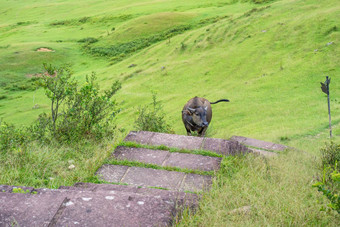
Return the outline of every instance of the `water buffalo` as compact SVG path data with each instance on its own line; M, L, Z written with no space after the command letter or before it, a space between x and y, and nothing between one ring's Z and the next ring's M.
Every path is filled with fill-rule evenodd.
M221 99L215 102L210 102L206 99L202 98L196 96L196 97L193 98L189 100L183 108L182 113L182 119L187 132L188 137L189 136L191 135L191 131L197 131L199 136L204 136L207 129L212 118L212 113L211 104L215 104L221 102L229 102L229 100L225 99Z

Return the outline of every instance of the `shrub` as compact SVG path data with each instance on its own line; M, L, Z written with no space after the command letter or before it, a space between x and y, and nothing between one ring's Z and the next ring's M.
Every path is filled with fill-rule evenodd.
M329 166L333 166L333 167L337 164L335 163L340 163L340 144L336 144L333 142L329 143L331 144L326 144L325 147L321 148L320 153L321 151L321 155L322 167L325 168ZM340 167L339 165L338 167Z
M63 114L63 118L58 126L58 134L62 135L67 140L71 140L73 139L78 140L85 136L86 137L90 137L95 139L99 139L113 135L113 131L115 127L112 123L114 116L116 104L112 99L113 95L122 87L119 81L114 82L111 87L102 94L101 95L99 86L96 82L96 77L94 73L90 77L86 76L86 83L74 94L73 98L68 101L66 108Z
M45 69L47 72L37 84L44 88L46 96L51 100L51 112L49 115L45 113L40 115L37 121L28 129L34 139L44 143L54 140L61 142L77 142L85 138L99 140L108 137L113 137L115 126L113 122L116 104L112 97L121 87L120 81L116 81L108 90L101 92L99 86L96 82L96 77L94 73L90 76L86 76L86 83L79 88L76 82L71 78L72 74L70 70L66 67L56 67L44 64Z
M318 191L322 192L324 196L326 196L329 201L328 207L336 211L340 214L340 196L339 198L340 188L340 144L336 144L332 142L328 144L320 150L321 154L321 158L322 174L318 181L312 186L318 188ZM322 210L326 210L323 207Z
M4 152L11 151L18 149L28 142L30 138L25 128L16 128L14 125L3 122L0 122L0 152Z
M85 38L78 40L78 42L83 43L91 44L92 43L98 42L98 39L92 37L89 37Z
M78 91L77 83L71 79L71 73L69 69L64 67L59 68L51 66L44 66L47 71L47 75L42 78L39 84L45 89L45 94L51 101L51 115L44 114L40 115L37 122L30 129L35 139L44 142L48 142L54 139L60 142L77 142L84 138L100 140L104 137L112 137L115 127L113 123L114 113L116 104L112 99L113 95L122 87L118 80L107 90L101 93L99 86L96 82L96 77L94 72L91 77L86 76L86 82Z
M51 65L44 64L44 69L48 72L44 75L40 81L39 85L45 89L45 94L51 101L51 110L52 130L55 135L56 129L56 125L59 115L59 111L62 104L65 100L72 98L73 94L76 90L77 84L74 80L71 80L71 76L72 74L69 68L65 66L66 67L55 67Z
M149 131L158 132L170 133L174 133L172 128L171 127L166 121L165 117L165 113L163 111L162 106L157 100L156 93L153 93L152 96L153 101L151 105L143 107L139 106L138 111L138 116L136 120L135 119L135 123L137 130Z
M318 191L322 192L324 196L326 196L329 201L329 203L327 206L331 209L337 211L340 215L340 194L339 196L340 190L340 175L339 168L336 164L333 168L329 167L325 168L323 172L323 176L322 181L319 181L312 186L315 187L319 190ZM322 208L322 210L327 210L324 208Z

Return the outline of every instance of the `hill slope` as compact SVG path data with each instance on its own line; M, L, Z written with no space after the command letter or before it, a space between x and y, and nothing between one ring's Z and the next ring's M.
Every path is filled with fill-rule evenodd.
M137 106L151 102L151 91L157 91L158 97L162 102L167 116L177 134L185 134L180 113L182 106L193 96L202 96L212 101L222 98L228 98L232 102L213 106L214 117L210 130L210 136L225 138L237 134L276 141L286 137L297 138L307 135L316 135L327 128L327 106L325 97L321 92L319 82L324 81L326 74L334 78L331 87L331 99L333 122L337 126L339 120L339 86L336 82L336 76L339 72L339 17L340 7L337 1L331 0L322 3L313 0L299 1L282 0L263 4L229 1L205 1L198 4L194 1L181 2L177 1L135 1L127 3L119 2L111 3L100 1L73 2L65 1L50 3L43 1L32 4L23 3L14 6L2 3L2 20L7 22L0 25L1 35L1 79L3 99L0 100L0 115L4 120L21 124L29 123L36 118L37 114L49 108L42 91L21 91L13 86L13 82L17 84L25 83L25 76L41 72L41 63L48 62L59 64L70 63L78 79L94 70L104 86L117 79L123 80L123 88L117 96L122 110L118 118L119 125L130 130L136 115ZM117 45L128 46L117 54L103 54L94 50L99 47L106 51L110 51ZM84 44L76 41L90 37L96 38L98 42ZM47 47L56 51L43 53L34 51L40 47ZM43 108L31 109L35 104L39 104ZM340 130L336 127L335 134L340 134ZM138 66L129 68L132 63Z

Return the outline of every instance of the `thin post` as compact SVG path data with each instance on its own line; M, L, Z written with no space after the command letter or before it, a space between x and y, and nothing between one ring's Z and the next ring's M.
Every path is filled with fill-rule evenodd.
M330 137L332 137L332 133L331 120L330 104L329 89L330 79L329 81L328 76L326 76L327 86L327 93L328 103L328 107L329 123L330 133Z

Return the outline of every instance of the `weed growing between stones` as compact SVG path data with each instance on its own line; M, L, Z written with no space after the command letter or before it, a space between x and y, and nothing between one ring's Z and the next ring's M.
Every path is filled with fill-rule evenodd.
M144 163L136 161L123 160L111 159L107 159L109 160L105 161L105 164L116 165L121 165L133 167L140 167L145 168L158 169L170 171L184 172L185 173L196 174L203 175L214 176L215 172L216 171L208 171L194 170L181 168L177 167L165 166L160 166L153 164Z
M25 194L30 193L30 190L29 189L25 190L19 187L17 188L13 188L12 193L18 193Z

